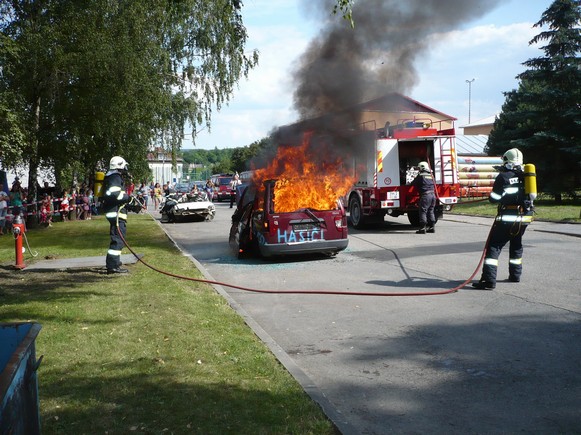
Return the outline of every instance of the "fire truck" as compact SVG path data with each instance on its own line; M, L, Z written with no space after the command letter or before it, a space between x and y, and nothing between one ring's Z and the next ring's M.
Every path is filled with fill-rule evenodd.
M452 120L436 121L429 118L399 119L395 125L387 124L381 128L376 128L375 120L364 123L351 140L353 146L347 148L354 151L347 156L346 163L356 182L343 199L349 213L352 226L360 229L367 224L383 222L385 215L395 217L406 214L411 225L419 226L418 192L410 184L418 173L417 167L420 161L427 161L433 173L438 201L436 209L436 218L441 217L444 210L450 210L457 201L460 191L458 179L455 143L455 132Z

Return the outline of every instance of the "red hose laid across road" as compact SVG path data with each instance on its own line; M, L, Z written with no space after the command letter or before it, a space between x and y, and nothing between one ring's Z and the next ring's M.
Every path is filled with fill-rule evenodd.
M480 268L484 259L493 226L489 234L480 259L478 266L470 277L460 285L450 289L439 291L417 292L361 292L349 291L319 290L315 289L309 290L287 290L283 291L279 290L259 289L241 286L224 282L188 277L161 270L145 262L129 245L119 230L118 232L128 250L142 263L147 267L155 271L171 277L197 282L207 283L240 290L250 292L268 294L298 294L321 295L358 296L374 296L378 297L397 296L428 296L449 294L457 291L472 281L472 280Z

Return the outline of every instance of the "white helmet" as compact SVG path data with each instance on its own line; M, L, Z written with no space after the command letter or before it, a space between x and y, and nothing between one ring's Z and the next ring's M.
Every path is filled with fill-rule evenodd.
M424 161L420 161L422 162L419 162L418 166L421 171L430 171L428 163Z
M115 156L111 158L109 168L111 170L126 170L128 166L128 164L125 160L125 159L120 156Z
M523 165L523 155L521 151L516 148L512 148L505 152L502 158L504 166L508 169L511 169L515 167Z

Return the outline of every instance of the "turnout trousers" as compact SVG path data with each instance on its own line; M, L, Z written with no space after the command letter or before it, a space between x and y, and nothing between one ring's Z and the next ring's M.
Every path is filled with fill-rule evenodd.
M498 259L504 246L509 242L509 274L512 279L519 280L522 273L522 258L523 252L522 237L526 229L527 225L519 224L508 222L497 221L492 228L482 271L482 280L492 283L496 283L498 264Z
M122 237L125 238L126 234L126 221L119 218L119 228L117 228L117 219L108 219L110 226L110 243L106 258L106 266L107 270L111 270L120 268L122 264L121 259L121 254L124 244Z
M427 223L428 228L434 227L436 223L435 212L436 198L433 193L422 194L419 203L419 220L421 228L425 228Z

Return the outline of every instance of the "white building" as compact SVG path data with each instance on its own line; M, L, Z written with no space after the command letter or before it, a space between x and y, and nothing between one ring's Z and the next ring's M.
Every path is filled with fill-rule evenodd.
M493 115L459 127L463 130L463 134L457 132L456 139L456 150L458 154L485 154L484 149L487 143L490 132L498 115Z
M153 182L162 185L166 183L174 184L182 181L183 173L183 159L178 157L176 160L176 171L172 171L172 164L171 153L160 148L156 148L147 155L148 165L151 170L153 178Z

